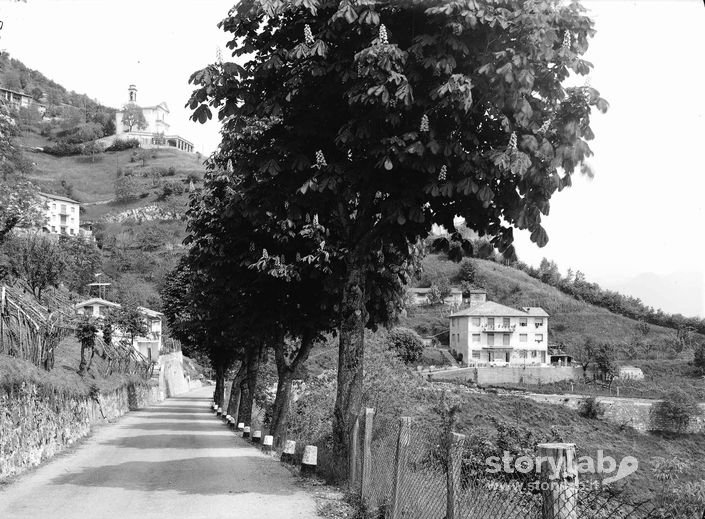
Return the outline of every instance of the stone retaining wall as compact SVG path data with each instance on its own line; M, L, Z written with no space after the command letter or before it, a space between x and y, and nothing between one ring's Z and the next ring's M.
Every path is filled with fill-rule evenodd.
M423 373L428 375L434 380L457 380L470 381L482 386L504 384L537 384L578 379L583 376L582 368L546 366L507 366L505 367L470 367Z
M150 405L160 400L159 387L130 384L113 391L98 394L94 397L70 397L30 384L23 384L0 394L0 481L23 472L49 458L88 434L94 425L115 419L129 411Z
M595 400L602 405L605 411L603 419L644 432L656 430L650 413L657 400L625 398L603 397L598 396ZM543 395L533 393L525 396L532 400L543 403L558 404L577 410L582 402L589 397L580 395ZM700 404L701 415L692 419L686 432L691 433L705 433L705 404Z

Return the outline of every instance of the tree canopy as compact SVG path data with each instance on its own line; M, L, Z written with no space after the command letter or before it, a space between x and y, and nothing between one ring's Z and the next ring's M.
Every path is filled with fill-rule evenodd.
M139 106L134 103L128 103L123 108L121 122L130 132L135 128L139 130L147 128L147 123L142 110Z
M418 251L416 245L436 223L453 230L455 217L462 216L470 230L491 237L492 244L508 258L514 257L513 228L526 229L540 247L549 240L540 220L549 212L551 196L569 184L575 171L588 172L591 106L605 112L607 103L592 86L565 88L569 74L587 75L592 65L581 58L595 29L580 4L533 0L446 2L415 0L403 3L339 0L244 0L233 7L220 26L233 37L228 46L240 63L219 61L191 75L195 88L189 103L195 121L206 122L215 110L223 125L223 142L208 164L221 183L212 196L237 202L252 231L267 231L248 244L248 235L207 233L200 236L214 250L237 241L241 250L257 253L256 269L275 277L298 272L305 279L323 279L340 327L338 386L334 428L338 445L346 445L361 404L364 328L392 321ZM218 217L210 206L201 212L217 227Z

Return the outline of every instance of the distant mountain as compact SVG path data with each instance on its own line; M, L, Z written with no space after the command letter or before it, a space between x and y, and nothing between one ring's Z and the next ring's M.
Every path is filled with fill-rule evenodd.
M705 280L703 274L692 272L676 272L665 275L650 273L642 273L628 279L614 282L609 284L609 288L623 293L627 293L639 298L646 304L655 308L659 308L668 313L679 313L685 316L697 316L701 318L705 317Z

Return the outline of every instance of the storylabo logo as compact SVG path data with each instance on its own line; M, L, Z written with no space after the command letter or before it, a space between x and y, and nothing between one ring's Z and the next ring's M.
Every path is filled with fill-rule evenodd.
M486 473L491 474L505 473L510 474L514 473L525 474L533 473L540 474L543 470L551 474L560 474L575 464L569 453L567 458L556 459L552 457L530 456L523 456L515 457L506 450L502 457L493 456L486 459ZM614 457L606 455L599 449L595 458L591 456L581 456L577 461L577 473L603 476L602 483L606 485L622 479L634 473L638 468L638 461L635 457L629 456L624 457L618 462Z

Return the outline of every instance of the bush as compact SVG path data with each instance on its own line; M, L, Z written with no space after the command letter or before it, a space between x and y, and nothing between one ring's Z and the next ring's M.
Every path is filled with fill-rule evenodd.
M60 157L68 156L83 155L83 147L79 144L72 144L61 142L51 146L45 146L43 149L44 153Z
M591 397L582 401L579 406L578 413L585 418L592 419L599 419L604 415L605 411L603 405L598 402L595 397Z
M184 190L184 186L179 182L166 182L162 187L162 191L159 197L162 201L173 195L179 195L183 194Z
M476 268L474 263L472 260L465 258L467 259L463 259L460 265L460 271L459 275L460 281L470 283L474 283L476 274Z
M401 360L408 364L418 362L422 355L424 346L421 337L415 331L408 328L396 327L389 333L388 342L388 349L395 351Z
M118 202L127 202L138 198L137 187L132 177L126 175L117 179L115 183L115 197Z
M451 241L449 246L447 254L448 255L448 259L452 261L457 263L461 261L465 255L465 253L460 242L455 241Z
M652 428L656 430L682 433L686 431L692 419L701 414L696 400L692 396L680 389L676 388L670 392L660 401L654 404L651 410L651 416Z
M124 140L120 139L116 139L113 144L107 147L105 151L122 151L135 148L139 148L141 143L136 139L126 139Z
M694 359L693 364L699 374L705 375L705 343L700 343L696 348L694 354Z

